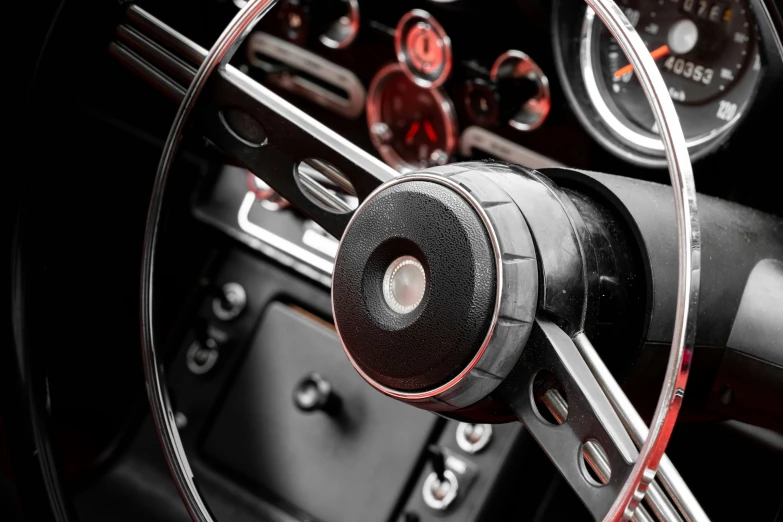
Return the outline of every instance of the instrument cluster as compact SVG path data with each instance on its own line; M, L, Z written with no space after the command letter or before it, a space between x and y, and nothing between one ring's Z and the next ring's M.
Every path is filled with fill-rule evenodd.
M399 171L406 172L466 159L493 158L537 168L560 165L613 171L618 164L664 168L663 148L643 91L617 42L585 3L562 0L549 3L489 0L480 5L470 0L378 2L351 0L283 0L248 40L245 54L249 71L346 137L374 152ZM681 119L692 158L696 160L720 148L750 110L764 78L767 61L751 0L619 0L619 5L655 58ZM609 151L616 164L601 164L594 143Z
M755 17L748 0L618 0L618 4L630 22L637 30L659 68L680 118L692 159L703 157L721 145L750 108L764 72ZM652 112L631 66L617 43L591 9L585 9L583 14L570 13L558 19L556 44L561 53L561 73L571 88L567 91L587 130L601 143L628 161L649 166L665 166L664 152ZM572 34L581 34L577 44Z

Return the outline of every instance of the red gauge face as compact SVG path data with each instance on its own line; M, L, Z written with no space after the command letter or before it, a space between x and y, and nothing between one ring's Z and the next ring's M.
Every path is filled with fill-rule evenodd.
M447 163L454 149L456 130L452 106L445 94L436 89L424 89L416 85L396 66L390 66L381 71L373 82L368 99L368 121L374 143L385 160L399 170L416 170Z

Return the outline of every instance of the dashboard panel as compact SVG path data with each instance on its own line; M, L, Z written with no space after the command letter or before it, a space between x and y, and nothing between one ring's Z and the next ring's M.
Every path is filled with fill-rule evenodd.
M351 44L338 50L324 46L318 33L305 19L320 17L320 13L309 11L305 3L293 18L285 8L290 2L277 8L279 15L262 20L258 33L249 39L244 54L251 74L334 129L402 171L462 159L488 157L524 163L584 165L588 136L572 122L562 92L552 93L549 85L557 81L550 29L549 6L495 1L480 5L474 2L398 2L392 3L358 2L360 23ZM569 151L564 151L556 138L571 133ZM290 38L290 23L303 27L294 39ZM343 78L337 82L325 78L332 75Z
M388 3L355 0L283 1L254 30L234 59L238 67L348 139L403 172L464 160L493 159L537 168L570 167L606 172L661 182L668 182L661 143L656 137L647 103L627 61L586 4L574 1L407 1ZM754 0L658 0L654 3L620 0L628 19L637 26L661 69L688 138L698 190L774 213L780 211L773 193L756 188L769 180L768 166L775 155L774 135L758 131L768 114L783 110L782 101L773 93L783 85L783 63L771 40L761 4ZM234 166L224 166L202 188L195 207L196 216L259 251L329 287L337 240L283 201L253 175ZM352 199L337 189L336 197Z
M558 164L666 181L664 156L649 108L631 67L592 10L580 1L431 1L383 3L340 0L309 2L286 0L261 22L240 57L251 74L399 170L408 171L459 160L491 158L538 167ZM771 40L762 4L755 0L658 0L652 3L624 0L619 3L655 57L677 108L694 162L723 152L734 133L743 127L749 114L779 106L769 93L781 84L781 59Z

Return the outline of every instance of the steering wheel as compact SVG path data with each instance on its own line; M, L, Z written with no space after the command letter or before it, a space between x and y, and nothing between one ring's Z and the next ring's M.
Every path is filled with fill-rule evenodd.
M694 343L700 272L700 233L692 169L680 123L663 80L642 40L613 0L586 0L620 45L635 70L652 109L668 161L676 219L678 263L671 351L657 407L648 430L598 355L584 332L585 321L596 314L596 278L610 221L592 211L589 199L578 206L544 173L514 165L478 162L453 164L401 175L227 64L250 28L275 5L275 0L249 0L208 52L134 6L128 16L151 37L181 56L182 61L159 59L157 64L191 85L183 94L170 84L170 95L183 97L160 161L147 220L142 275L142 314L144 370L153 418L174 480L193 520L212 521L182 447L156 350L153 320L154 259L164 190L186 122L263 180L340 241L332 282L332 301L335 324L348 359L367 382L383 394L419 408L462 419L481 421L500 408L521 420L595 518L608 521L651 520L642 500L663 520L680 520L677 510L655 480L657 475L686 520L708 520L664 453L682 402ZM359 207L353 212L312 177L298 173L298 165L305 160L334 185L358 197ZM622 200L633 185L595 175L593 183ZM193 77L181 62L201 64Z

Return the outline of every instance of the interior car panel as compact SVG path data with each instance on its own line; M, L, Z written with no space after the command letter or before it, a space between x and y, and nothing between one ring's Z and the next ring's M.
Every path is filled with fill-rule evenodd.
M11 17L27 34L13 39L8 150L17 160L7 174L8 313L0 356L0 521L177 521L364 522L631 520L643 522L778 521L783 517L783 211L779 189L783 74L783 6L778 0L227 0L46 1L14 6Z

